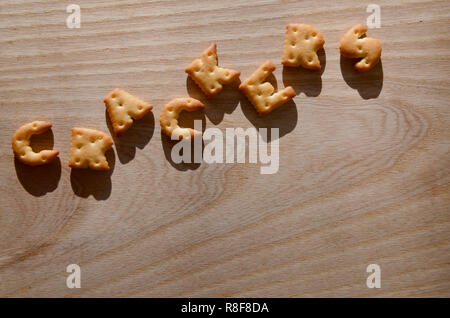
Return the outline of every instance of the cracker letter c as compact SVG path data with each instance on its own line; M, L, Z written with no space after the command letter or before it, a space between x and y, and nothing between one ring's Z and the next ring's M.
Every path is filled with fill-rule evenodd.
M179 126L178 121L178 117L181 111L194 111L199 110L204 108L204 104L198 100L191 98L175 98L164 106L160 114L160 123L163 131L167 136L172 137L173 134L179 138L177 139L187 139L202 135L202 132L195 130L191 128L183 128Z
M16 131L12 138L12 145L13 151L18 160L28 165L33 166L41 165L49 163L55 159L58 156L59 152L58 150L43 150L39 152L34 152L30 144L30 139L32 135L36 134L40 134L50 129L52 125L50 123L43 121L36 121L29 123L22 126Z

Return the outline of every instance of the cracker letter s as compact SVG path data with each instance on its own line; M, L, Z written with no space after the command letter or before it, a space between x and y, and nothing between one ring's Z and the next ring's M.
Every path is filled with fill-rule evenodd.
M377 38L366 37L367 27L363 24L357 24L350 29L342 38L340 42L340 51L342 55L348 58L363 58L353 66L358 71L365 71L369 70L377 64L381 57L382 47L380 42Z

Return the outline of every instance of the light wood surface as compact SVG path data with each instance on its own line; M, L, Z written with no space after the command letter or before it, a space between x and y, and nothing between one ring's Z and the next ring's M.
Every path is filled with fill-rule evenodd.
M91 296L222 296L294 297L303 296L450 296L450 157L449 52L450 1L375 1L381 8L381 28L369 30L369 35L379 38L383 45L382 63L368 74L356 74L337 49L341 35L354 24L367 21L366 4L360 1L222 1L99 1L0 1L0 188L0 296L86 297ZM260 164L220 164L178 165L170 161L171 143L161 133L158 118L162 106L173 98L190 96L206 99L184 72L184 68L212 42L217 42L220 65L241 71L242 81L268 58L278 65L273 77L280 88L291 84L299 94L293 101L261 120L237 88L229 87L206 105L205 112L183 117L188 126L193 118L202 118L208 127L279 127L280 169L275 175L260 175ZM155 105L152 115L136 123L131 130L115 142L114 150L108 154L112 172L72 171L67 167L71 126L81 126L110 132L102 98L117 86ZM325 48L321 55L324 73L284 68L280 64L286 23L310 23L324 34ZM60 152L60 162L34 169L14 161L10 140L18 126L38 118L53 123L52 132L34 139L36 149L53 144ZM73 2L81 5L81 29L66 28L66 6ZM366 288L366 266L373 263L381 265L381 289ZM73 263L81 266L81 290L66 287L66 266Z

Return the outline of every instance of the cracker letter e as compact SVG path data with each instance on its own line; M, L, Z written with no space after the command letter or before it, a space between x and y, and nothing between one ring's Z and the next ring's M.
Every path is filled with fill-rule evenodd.
M293 98L296 94L294 89L290 86L289 86L278 92L274 93L274 87L268 82L264 82L266 79L276 68L272 61L268 60L263 64L247 79L238 88L246 95L257 111L260 116L264 116Z

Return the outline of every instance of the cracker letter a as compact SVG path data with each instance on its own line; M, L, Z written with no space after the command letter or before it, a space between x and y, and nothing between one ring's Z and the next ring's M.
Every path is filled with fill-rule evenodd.
M116 88L104 98L104 100L109 116L110 117L115 135L118 136L130 128L133 123L133 119L139 120L153 108L153 106L121 89Z

